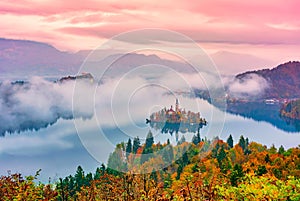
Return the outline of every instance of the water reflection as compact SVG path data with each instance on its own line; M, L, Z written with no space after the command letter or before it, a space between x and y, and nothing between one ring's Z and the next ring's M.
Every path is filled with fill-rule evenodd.
M292 126L296 129L295 130L299 132L300 130L300 120L296 119L292 119L287 117L282 117L281 115L281 117L287 124L288 125Z
M266 104L262 102L247 102L243 103L232 103L227 105L227 112L234 114L236 114L244 117L253 119L258 122L263 121L270 123L275 127L282 130L287 132L291 132L295 133L300 131L300 121L298 120L281 117L279 112L280 110L281 105L279 104Z
M199 133L201 128L203 128L203 126L207 125L207 122L200 123L198 124L180 123L161 122L151 122L151 121L147 123L149 123L151 128L158 130L163 134L170 134L172 137L175 132L176 140L177 142L178 140L178 134L179 132L183 134L188 133Z

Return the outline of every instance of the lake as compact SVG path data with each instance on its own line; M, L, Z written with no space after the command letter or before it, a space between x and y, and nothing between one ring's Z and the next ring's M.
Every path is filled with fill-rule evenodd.
M149 105L145 103L144 111L140 109L144 115L134 114L130 117L130 121L119 121L118 125L108 124L105 121L108 117L100 113L91 118L85 119L80 118L75 120L69 119L60 119L52 125L35 131L23 131L19 133L8 134L0 138L0 175L7 174L8 170L12 172L19 172L24 175L33 174L38 170L43 169L39 178L41 182L55 181L60 177L64 177L70 174L74 174L78 165L81 165L86 172L94 172L97 166L102 163L106 163L110 152L112 152L116 144L137 136L143 141L150 129L152 132L156 142L166 142L168 138L172 143L176 144L176 135L162 134L159 129L155 130L144 122L151 112L163 108L163 105L159 105L155 104L150 110ZM278 148L282 144L286 149L300 145L300 132L290 132L280 129L269 123L262 121L257 121L237 115L223 112L201 99L191 99L187 97L179 97L183 108L194 110L195 108L192 103L196 101L201 115L207 119L208 125L203 127L200 131L201 137L206 137L211 138L216 135L225 141L230 133L234 139L236 144L241 134L251 140L269 146L273 144ZM179 140L183 134L187 140L191 140L193 133L178 133ZM174 102L174 97L170 96L164 105L167 107ZM133 110L134 106L129 106L129 110Z

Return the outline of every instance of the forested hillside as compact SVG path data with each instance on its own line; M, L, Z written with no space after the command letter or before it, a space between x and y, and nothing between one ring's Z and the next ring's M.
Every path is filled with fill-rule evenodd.
M272 69L267 69L252 71L250 71L237 75L236 78L241 80L251 74L256 74L266 79L269 84L268 88L266 89L262 98L266 99L268 98L272 98L279 99L284 98L288 99L295 98L300 98L300 62L296 61L292 62L288 62L280 65Z
M79 166L75 174L64 178L60 178L56 183L44 184L34 182L38 175L24 178L19 174L9 174L0 178L0 200L58 200L62 201L85 200L202 200L300 200L300 148L296 147L285 150L282 146L277 149L273 146L268 148L256 142L250 142L242 136L235 146L231 134L225 142L217 138L212 141L201 139L199 135L195 135L192 142L186 142L183 137L175 147L168 142L164 144L154 144L153 136L149 132L145 144L141 144L139 138L134 138L133 143L130 139L125 143L118 144L114 152L110 155L107 168L103 163L94 173L87 173ZM132 174L138 171L146 173L143 174ZM110 168L117 166L120 171ZM148 169L156 167L154 171ZM149 155L144 153L154 153Z

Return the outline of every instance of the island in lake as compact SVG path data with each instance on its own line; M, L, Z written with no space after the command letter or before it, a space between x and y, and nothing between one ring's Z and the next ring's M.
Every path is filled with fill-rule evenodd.
M200 116L200 112L197 112L187 111L184 109L180 108L178 99L176 99L175 108L173 108L172 104L169 109L165 108L157 112L153 113L150 115L150 119L146 119L146 123L149 123L152 128L156 129L160 129L162 133L170 133L171 135L175 132L176 133L180 132L183 133L190 132L194 133L199 132L202 127L206 125L207 125L207 121L203 118Z

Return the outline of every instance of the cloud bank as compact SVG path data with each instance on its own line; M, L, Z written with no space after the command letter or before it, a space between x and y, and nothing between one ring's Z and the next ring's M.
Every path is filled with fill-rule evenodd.
M16 82L12 83L8 81L2 82L0 86L0 120L1 124L0 131L0 135L4 135L6 132L10 133L28 130L37 130L53 124L60 118L65 119L69 119L73 118L72 103L73 92L75 81L71 81L60 83L56 83L45 80L39 77L33 77L27 82ZM77 107L77 113L79 117L88 118L93 115L93 110L87 110L83 103L83 105ZM84 94L92 89L89 82L82 81L77 81L77 84L82 85L82 97L85 97Z
M252 99L259 98L269 86L269 85L268 81L261 76L260 76L256 74L248 74L242 78L235 78L237 77L232 78L228 78L228 77L224 79L227 90L230 96L232 96L236 98L246 98L251 100Z
M91 83L86 80L70 80L54 83L43 79L39 77L33 77L27 82L12 83L6 80L0 84L0 134L20 132L28 130L37 130L56 123L58 119L90 118L95 115L102 126L114 126L125 125L129 123L138 124L156 110L173 105L176 97L180 96L181 102L187 110L193 108L200 111L197 107L197 103L191 98L195 89L205 90L214 89L226 89L230 96L240 98L259 97L268 86L268 82L263 78L255 74L251 74L244 77L242 79L223 77L224 86L217 85L217 78L206 73L193 74L179 73L174 71L170 71L153 77L153 72L147 76L147 67L142 77L140 72L131 73L102 80L101 84Z

